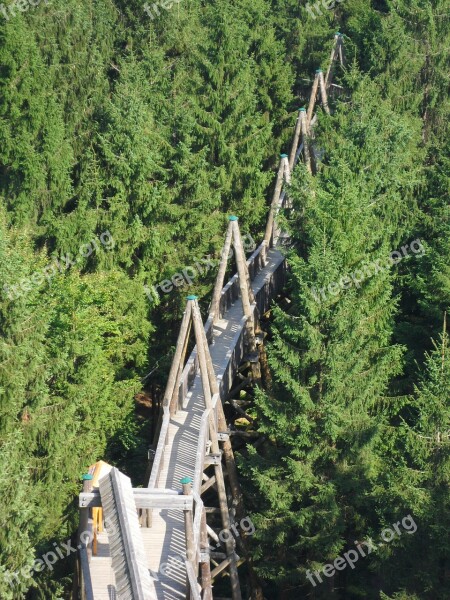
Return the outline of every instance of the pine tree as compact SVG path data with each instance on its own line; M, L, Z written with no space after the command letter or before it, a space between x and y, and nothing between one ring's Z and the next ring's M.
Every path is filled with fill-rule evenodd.
M290 224L296 248L289 257L291 271L289 312L275 307L269 360L275 384L272 392L258 394L257 405L260 430L270 440L261 457L251 450L243 471L251 478L250 493L255 506L256 554L261 575L276 585L282 596L293 590L311 591L306 569L314 570L333 560L358 540L378 532L384 507L373 501L373 490L384 467L383 454L378 451L392 400L387 397L391 380L402 371L402 348L391 342L397 303L393 295L394 268L389 256L410 229L414 214L414 187L420 180L420 166L417 162L418 127L393 113L388 100L383 102L375 84L352 72L347 81L353 85L352 104L340 106L331 120L320 119L324 129L317 135L317 146L326 150L316 178L309 177L304 168L296 168L291 193L295 211ZM368 576L365 564L356 574L344 572L339 579L314 590L314 598L328 598L334 585L360 593Z

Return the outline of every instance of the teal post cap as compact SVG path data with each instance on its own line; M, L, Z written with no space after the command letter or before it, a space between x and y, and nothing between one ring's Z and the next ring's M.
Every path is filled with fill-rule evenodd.
M93 475L91 474L83 474L82 476L82 480L91 480L93 479Z
M189 484L193 482L192 478L188 477L185 477L180 480L180 483L184 485L185 484Z
M300 113L301 112L306 112L306 109L307 108L303 107L298 109Z
M283 158L288 158L288 155L286 154L281 154L280 157Z
M316 73L318 74L324 71L321 70L323 69L318 68L320 69L316 69Z
M341 32L340 32L336 32L335 36L336 35L340 37L343 35Z
M187 300L191 301L199 299L198 298L198 296L194 295L188 295L187 298Z
M229 221L238 221L238 217L236 216L232 215L228 217Z

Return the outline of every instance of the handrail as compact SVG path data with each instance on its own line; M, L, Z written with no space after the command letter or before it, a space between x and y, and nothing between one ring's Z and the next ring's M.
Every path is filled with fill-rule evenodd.
M187 394L191 387L198 369L198 359L196 346L191 353L182 372L179 389L178 391L181 397L181 405L184 401ZM219 307L219 312L222 316L239 296L238 274L236 272L228 281L222 290ZM261 269L262 265L262 252L264 244L263 241L246 261L251 280L253 280ZM214 316L210 314L204 326L205 333L209 343L213 343L213 322Z
M157 488L159 476L164 465L164 455L170 420L170 415L168 407L164 407L164 412L161 429L148 488ZM188 393L192 386L199 368L199 361L196 347L194 347L182 371L179 381L177 391L179 402L178 404L183 406ZM219 318L223 316L239 296L239 276L236 272L224 286L221 292L219 304ZM246 261L251 282L263 266L264 259L268 244L263 240ZM205 333L209 343L213 343L213 332L214 314L209 314L204 327ZM277 207L275 208L274 221L277 213L285 206L288 197L284 181ZM298 163L305 144L302 139L295 154L294 166ZM274 230L271 237L272 246L276 246L279 237ZM311 121L311 127L315 122L318 115L314 114Z
M148 488L156 488L161 471L164 466L164 455L170 420L170 411L166 405L164 412L157 448L154 459L150 478ZM191 388L199 367L196 347L194 347L181 374L178 393L182 405L187 394ZM236 273L229 280L222 290L220 302L220 314L224 313L239 295L239 291L238 274ZM248 267L251 280L253 280L262 266L262 251L264 243L263 241L246 261ZM213 322L213 315L210 314L204 326L205 333L210 344L212 340Z
M196 575L191 562L187 560L185 562L186 570L188 577L191 592L193 600L201 600L201 597L199 591L200 586L197 580Z
M89 560L87 551L86 546L82 546L79 550L80 562L82 576L82 580L84 588L85 598L87 600L94 600L93 588L90 570L89 567Z
M168 406L164 407L164 412L160 434L154 460L151 474L148 486L151 489L156 488L161 471L164 465L164 454L170 421L170 410Z
M219 392L208 398L209 407L202 413L195 460L192 494L184 489L182 500L187 499L181 508L190 519L185 521L187 535L186 542L187 550L185 564L191 599L201 600L200 587L197 579L199 562L207 559L207 548L203 537L206 533L205 508L201 498L202 478L209 445L211 441L218 453L218 407L222 397L230 388L234 365L242 360L246 349L244 327L249 317L248 306L233 336L231 357L226 364L224 372L217 377ZM291 170L298 162L303 151L306 161L308 154L308 139L314 139L313 128L317 119L317 113L313 117L315 97L306 116L309 129L305 129L305 109L300 109L300 128L296 133L291 154L291 161L286 163L287 155L283 155L264 239L246 261L248 276L252 282L267 263L267 251L276 246L279 239L283 234L277 230L276 217L281 209L291 207L286 186L290 181ZM179 491L157 488L165 462L171 418L170 407L185 406L185 400L199 370L199 357L195 346L181 372L171 372L169 394L165 399L159 437L150 477L146 492L152 495L139 500L151 509L161 503L165 506L164 493L168 499L167 505L179 505L172 496ZM221 318L241 295L239 276L236 272L221 289L219 300L215 299L215 316L211 311L203 327L209 344L214 344L214 317ZM256 308L267 310L273 295L265 293L268 287L280 284L279 276L284 277L285 262L279 254L273 253L272 258L278 266L283 262L283 268L273 272L273 278L265 278L250 302L250 316L254 315ZM93 600L92 582L89 567L89 545L83 545L80 550L81 569L87 600ZM321 91L322 103L327 111L326 92L330 69L324 82L321 69L316 79ZM342 54L341 34L336 34L332 62L338 50ZM213 578L233 559L229 557L212 572ZM184 361L186 345L177 363L179 368ZM241 259L239 263L241 275L245 271ZM91 498L92 506L97 502L97 498ZM303 138L299 143L299 130ZM190 486L182 480L183 485ZM193 556L189 556L191 548ZM90 522L88 528L93 528Z

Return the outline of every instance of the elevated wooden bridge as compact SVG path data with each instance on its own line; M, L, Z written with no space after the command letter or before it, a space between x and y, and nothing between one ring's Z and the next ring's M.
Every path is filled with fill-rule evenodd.
M292 169L301 156L310 172L316 168L313 147L314 108L319 95L324 111L329 112L327 96L331 83L335 61L344 61L342 34L336 34L326 75L319 69L315 75L308 110L300 108L290 155L282 155L263 242L249 258L245 257L237 217L230 217L208 319L203 323L196 296L189 296L164 397L162 417L159 424L159 437L147 488L132 489L130 480L117 470L101 462L86 475L79 502L80 510L78 585L73 597L85 600L176 600L186 598L212 600L214 580L225 574L229 575L231 600L242 600L238 567L247 557L246 538L250 522L244 510L230 437L223 408L242 361L250 362L254 382L260 379L259 357L262 339L258 317L266 312L284 287L286 263L282 250L284 238L277 224L277 215L280 209L290 205L283 185L289 182ZM224 285L228 259L233 245L238 272ZM195 339L195 348L187 359L187 350L191 334ZM251 596L259 599L256 582ZM201 496L208 498L206 507Z

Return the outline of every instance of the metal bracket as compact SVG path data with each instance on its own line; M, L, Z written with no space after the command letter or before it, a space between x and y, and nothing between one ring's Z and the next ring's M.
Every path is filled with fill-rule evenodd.
M221 453L219 454L212 454L206 455L204 460L204 464L211 465L220 465L221 463Z
M89 506L90 504L90 497L87 497L82 494L80 494L79 499L79 507L81 508L85 508Z

